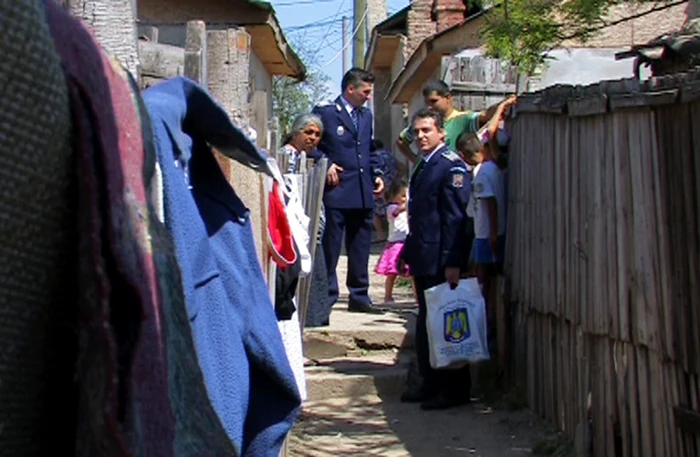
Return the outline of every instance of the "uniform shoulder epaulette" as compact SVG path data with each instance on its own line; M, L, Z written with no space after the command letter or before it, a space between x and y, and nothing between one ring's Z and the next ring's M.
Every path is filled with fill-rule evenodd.
M316 105L314 109L318 109L323 110L327 109L331 107L335 107L336 103L334 102L326 102Z
M460 161L461 159L458 154L452 151L448 150L441 152L442 156L447 159L454 162L456 161Z

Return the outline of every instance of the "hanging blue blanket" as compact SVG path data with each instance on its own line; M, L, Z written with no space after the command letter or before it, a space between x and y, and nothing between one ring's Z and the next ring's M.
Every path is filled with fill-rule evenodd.
M229 436L244 457L278 457L284 438L295 421L300 406L300 397L285 351L268 291L256 253L248 211L226 180L213 155L209 144L248 166L266 171L266 158L230 120L226 114L200 86L184 78L174 78L144 91L144 99L152 119L160 166L162 170L166 225L173 235L182 274L186 303L199 361L211 401Z

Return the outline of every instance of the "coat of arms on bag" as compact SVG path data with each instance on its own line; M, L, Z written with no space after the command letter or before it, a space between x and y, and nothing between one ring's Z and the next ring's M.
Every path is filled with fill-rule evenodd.
M470 337L470 332L466 308L458 308L444 313L444 335L445 341L452 343L459 343Z

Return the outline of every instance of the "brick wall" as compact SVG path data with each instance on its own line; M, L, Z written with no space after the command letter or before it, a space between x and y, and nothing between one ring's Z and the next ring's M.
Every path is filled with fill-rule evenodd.
M575 40L570 40L563 43L563 47L578 48L582 47L597 48L624 48L635 45L643 44L665 33L679 30L686 20L688 4L680 4L661 11L653 12L635 19L623 22L603 29L597 33L586 43ZM606 21L613 22L650 10L655 4L626 4L612 7Z
M465 2L462 0L435 0L433 7L433 14L436 20L436 32L440 32L463 21L466 9Z
M409 55L417 48L424 39L432 35L436 32L436 24L432 19L433 0L412 0L410 9L408 13L407 21L408 43L407 51Z
M424 39L436 33L444 30L463 21L465 16L466 6L464 0L412 0L407 22L408 42L407 51L409 55L417 48Z
M369 9L368 13L367 22L367 31L368 33L367 42L368 44L371 37L371 33L375 26L379 23L383 21L387 18L387 5L386 0L368 0L367 3Z

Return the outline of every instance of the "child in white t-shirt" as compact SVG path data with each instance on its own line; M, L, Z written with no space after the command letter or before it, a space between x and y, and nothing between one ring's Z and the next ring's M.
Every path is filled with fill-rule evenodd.
M497 136L500 123L507 108L517 101L515 97L511 97L499 106L496 112L485 128L474 134L466 133L458 140L457 149L467 164L474 166L472 192L467 211L474 219L475 237L471 253L471 260L475 263L478 281L483 285L488 278L499 274L504 259L506 223L505 180L504 173L497 163L498 151Z
M386 212L388 223L388 232L387 243L381 255L375 268L375 273L386 276L384 302L389 304L394 302L393 295L393 289L397 276L408 276L408 272L401 274L398 269L397 263L409 231L407 211L407 186L398 180L396 180L387 193L387 199L390 203L386 206Z

